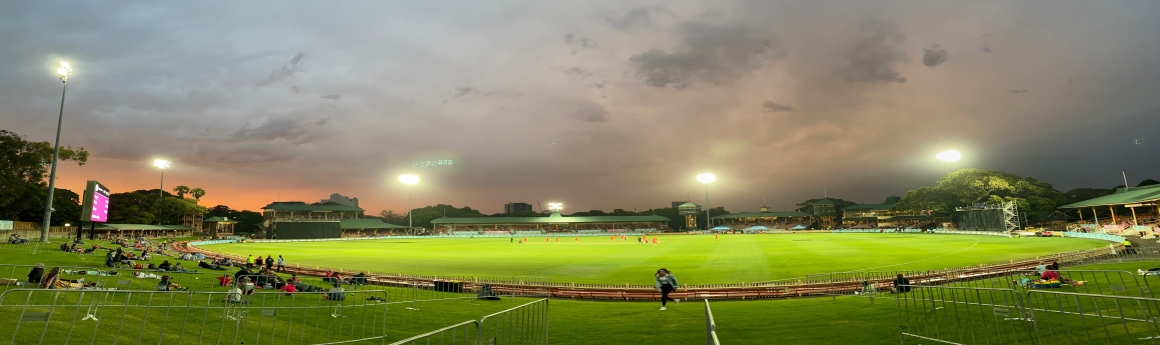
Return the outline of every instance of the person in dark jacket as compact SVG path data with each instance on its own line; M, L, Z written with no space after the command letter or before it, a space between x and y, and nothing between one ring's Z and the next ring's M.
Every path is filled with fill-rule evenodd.
M902 274L898 274L896 279L893 282L893 287L892 291L895 293L908 293L911 289L911 285L908 279L903 276Z
M267 270L272 270L274 263L274 259L270 256L268 255L265 260L266 271Z
M28 275L28 284L39 284L41 281L44 274L44 267L45 267L43 263L37 263L35 267L32 269Z
M243 277L246 277L254 275L253 274L250 270L246 268L243 268L236 272L234 276L234 281L240 282Z

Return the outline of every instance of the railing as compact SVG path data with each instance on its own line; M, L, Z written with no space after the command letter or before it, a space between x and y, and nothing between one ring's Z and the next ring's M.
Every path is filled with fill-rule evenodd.
M902 345L914 340L919 343L972 344L1160 344L1160 299L1134 296L1116 296L1034 289L1024 292L1007 288L908 286L912 290L898 295L899 334Z
M386 291L345 291L341 298L325 293L268 293L160 291L14 289L0 294L0 313L7 320L0 324L0 343L17 344L71 343L98 344L134 343L139 344L328 344L365 342L373 340L385 341L387 332Z
M519 345L547 345L549 333L548 324L549 320L548 299L541 299L485 316L477 320L465 321L411 337L393 343L390 345L411 345L424 344L457 345L455 344L472 345L508 344Z
M720 345L716 329L716 324L710 307L709 300L705 298L704 303L706 326L706 339L707 345Z

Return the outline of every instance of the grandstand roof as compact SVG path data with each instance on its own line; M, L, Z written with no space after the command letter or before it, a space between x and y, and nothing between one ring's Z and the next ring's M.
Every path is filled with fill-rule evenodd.
M403 226L387 223L380 219L370 218L372 219L344 219L340 220L340 229L387 229L408 228Z
M1160 185L1151 185L1142 187L1121 187L1114 193L1110 195L1095 198L1061 206L1058 208L1072 208L1102 206L1119 205L1147 202L1160 200Z
M287 211L317 211L321 212L340 211L364 211L363 209L354 206L340 205L313 205L302 202L274 202L261 208L264 210Z
M226 217L209 217L211 218L204 219L203 222L210 222L229 223L235 223L237 222L231 220Z
M835 204L834 200L827 198L823 198L823 199L816 201L812 203L813 205L824 204Z
M895 204L901 200L901 198L897 196L890 196L881 204L862 204L854 205L843 208L843 210L882 210L884 211L892 209Z
M627 222L667 222L672 221L668 218L663 216L648 215L650 216L585 216L565 217L555 213L548 217L466 217L462 218L450 217L439 218L431 221L432 224L550 224L573 223L604 223Z
M809 217L813 215L803 212L748 212L746 213L733 213L712 217L712 219L728 219L751 218L760 218L783 217Z

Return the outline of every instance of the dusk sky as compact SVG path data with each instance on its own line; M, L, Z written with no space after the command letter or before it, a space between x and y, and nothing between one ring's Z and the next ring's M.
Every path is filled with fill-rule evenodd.
M1124 170L1131 184L1160 177L1160 2L1154 1L535 1L189 1L185 2L9 1L0 6L0 127L39 141L52 141L61 92L54 65L63 58L74 65L65 105L62 145L83 146L92 154L88 165L61 164L58 187L81 191L86 180L98 180L115 192L157 188L160 175L150 163L157 157L174 161L165 175L166 190L178 184L206 189L202 204L255 210L274 200L315 202L336 193L359 198L368 213L406 209L407 189L396 180L399 173L416 173L424 179L413 189L415 207L443 203L501 213L504 202L564 202L566 211L663 208L678 200L704 201L704 187L694 179L697 173L714 172L719 180L710 186L710 205L755 212L765 198L775 211L823 194L869 204L929 184L952 169L971 167L1006 171L1047 181L1060 190L1121 185ZM964 160L947 165L933 156L946 148L963 151ZM412 168L414 161L453 160L450 166Z

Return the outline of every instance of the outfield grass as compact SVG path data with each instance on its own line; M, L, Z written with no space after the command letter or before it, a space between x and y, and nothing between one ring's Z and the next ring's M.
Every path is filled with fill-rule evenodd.
M888 295L881 295L872 305L866 297L811 298L779 300L737 301L711 302L722 341L728 344L897 344L899 324L895 301ZM550 344L676 344L701 343L704 336L704 310L700 301L686 301L665 311L658 311L659 302L598 302L555 299L551 301ZM485 314L516 305L517 301L506 300L492 303L481 301L474 304L457 301L432 303L416 311L392 307L388 313L391 338L396 339L479 317ZM0 263L19 264L47 263L50 267L56 265L101 267L103 256L70 254L53 251L32 253L28 251L0 250ZM1010 243L1030 246L1040 244L1052 245L1086 243L1075 250L1104 244L1064 239L1000 239ZM1154 262L1131 262L1067 268L1131 270L1158 267ZM0 315L0 324L12 326L14 315ZM990 257L980 256L965 264L997 260ZM661 244L672 242L677 238L664 237ZM955 236L940 236L941 240L955 240ZM1020 251L1020 257L1034 254ZM895 235L877 235L889 238ZM20 271L17 278L27 272Z
M525 244L509 243L509 238L479 238L372 240L332 242L258 243L208 245L203 249L239 255L283 255L289 263L377 272L422 275L521 276L549 277L555 282L626 284L649 284L656 268L669 268L686 284L704 284L750 282L800 277L810 274L858 270L882 271L940 269L1011 260L1105 246L1102 241L1067 238L1010 238L986 236L919 234L794 234L790 235L723 235L716 241L712 235L680 235L660 236L658 245L637 244L635 239L610 241L608 237L561 237L545 244L544 237L532 238Z

